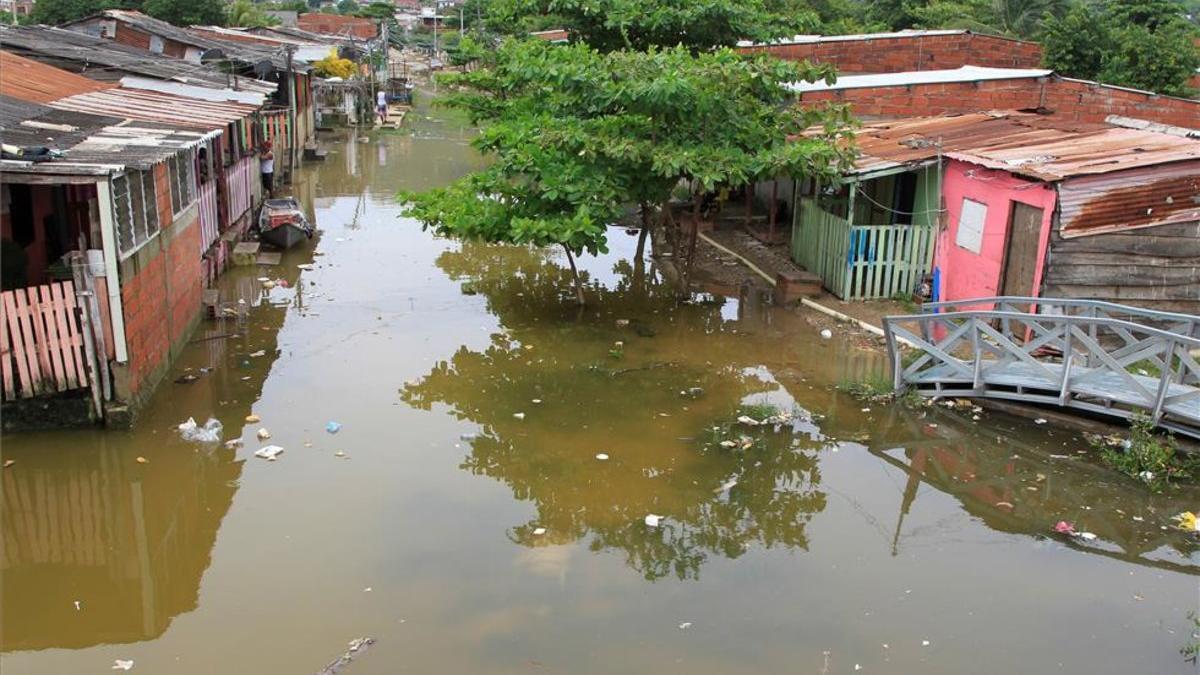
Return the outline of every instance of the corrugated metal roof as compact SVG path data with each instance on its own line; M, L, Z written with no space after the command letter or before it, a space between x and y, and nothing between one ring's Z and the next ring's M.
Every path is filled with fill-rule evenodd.
M99 82L15 55L5 51L0 51L0 93L20 100L38 103L46 103L69 95L101 91L113 88L112 84Z
M1051 75L1054 71L1042 69L1020 69L985 67L967 65L954 69L933 70L859 75L847 75L839 77L833 85L823 82L794 82L785 86L793 92L804 93L862 88L969 82L1012 79L1035 79Z
M1065 181L1059 185L1060 233L1065 238L1142 228L1173 223L1200 221L1200 159L1188 162L1146 167L1114 173L1076 177Z
M125 168L146 169L174 155L181 149L192 147L219 134L220 130L181 130L168 125L151 122L132 122L118 118L61 110L0 95L0 135L5 143L25 147L48 147L62 152L62 157L46 162L3 161L2 167L5 172L54 174L100 174Z
M943 156L1046 181L1055 181L1074 176L1108 173L1127 169L1200 159L1200 140L1146 130L1120 128L1097 124L1068 124L1049 116L1010 111L907 119L867 124L856 133L856 145L860 154L853 173L862 174L907 164L927 161Z
M204 66L149 52L83 33L46 26L0 27L0 46L7 50L43 63L83 75L93 80L116 81L129 74L211 88L215 90L225 90L231 83L231 77L213 66ZM266 95L273 93L278 86L272 82L243 77L238 80L238 90L256 92Z
M251 66L264 61L270 62L273 67L281 71L287 68L286 58L282 51L263 46L249 44L197 34L156 18L132 10L108 9L82 19L64 24L64 28L82 27L100 18L116 20L149 34L208 51L220 52L227 59ZM293 69L307 73L307 67L302 64L293 64Z
M118 88L67 97L48 104L55 108L93 114L116 116L130 119L158 122L197 129L221 129L226 125L251 115L257 110L257 106L242 103L205 101L166 93L144 90Z

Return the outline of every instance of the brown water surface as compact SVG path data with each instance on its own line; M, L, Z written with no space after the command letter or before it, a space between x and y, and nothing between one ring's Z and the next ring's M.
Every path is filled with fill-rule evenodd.
M557 253L436 240L399 214L395 191L440 185L479 164L460 125L419 112L412 133L331 141L327 162L306 167L294 188L323 231L311 248L289 252L279 268L235 269L222 280L226 295L251 305L248 320L206 323L131 432L44 433L4 437L3 454L17 463L3 472L2 663L4 675L108 672L114 659L134 659L134 673L314 673L363 635L378 640L345 673L833 673L1191 672L1178 651L1191 640L1200 558L1184 534L1168 529L1171 514L1200 506L1195 489L1156 496L1079 456L1084 443L1071 432L998 415L864 405L836 391L835 384L882 372L882 356L840 336L822 341L809 317L760 305L752 296L703 295L681 304L651 260L633 260L636 238L614 228L609 255L583 260L590 305L575 307L564 262ZM176 424L212 415L247 447L198 446L179 439ZM768 404L795 415L785 424L747 427L734 419ZM275 463L253 457L260 426L286 451ZM1094 541L1066 541L1048 533L1063 518L1098 536ZM284 278L289 285L260 293L259 275ZM744 438L749 448L723 449L720 441ZM172 383L187 372L200 376L190 384Z

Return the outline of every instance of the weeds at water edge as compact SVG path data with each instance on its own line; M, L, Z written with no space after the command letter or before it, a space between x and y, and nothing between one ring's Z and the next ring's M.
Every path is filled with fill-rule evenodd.
M908 389L903 394L896 391L890 379L882 377L874 377L866 380L853 382L847 381L837 385L837 389L864 403L881 404L899 403L910 408L921 407L926 402L915 389Z
M1173 437L1156 434L1154 425L1148 416L1138 415L1131 420L1130 436L1125 440L1118 437L1093 435L1087 437L1088 442L1098 451L1104 464L1146 484L1153 492L1160 492L1172 483L1191 479L1200 467L1200 461L1179 451Z

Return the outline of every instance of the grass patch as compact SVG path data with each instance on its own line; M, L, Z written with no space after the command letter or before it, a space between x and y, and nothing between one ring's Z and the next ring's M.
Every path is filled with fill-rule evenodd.
M908 407L921 407L925 401L915 389L909 389L902 393L898 393L895 389L891 379L883 376L875 376L862 381L847 381L837 385L837 389L864 403L882 404L899 403Z
M1148 416L1138 415L1132 419L1129 438L1123 440L1118 437L1093 435L1088 437L1088 441L1099 453L1104 464L1128 476L1144 483L1154 492L1160 492L1172 483L1191 480L1200 466L1197 459L1179 451L1173 437L1160 435L1155 432L1155 426Z
M896 293L891 296L891 301L900 304L907 314L917 314L920 310L920 303L915 300L914 296L910 293Z
M781 407L768 403L752 403L740 405L737 412L737 416L746 416L758 420L762 420L767 418L781 415L783 411Z

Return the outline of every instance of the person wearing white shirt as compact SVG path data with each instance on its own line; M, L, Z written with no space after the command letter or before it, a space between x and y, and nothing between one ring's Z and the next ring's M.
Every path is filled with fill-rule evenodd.
M377 114L379 115L381 124L386 123L388 115L387 94L382 88L377 94Z

